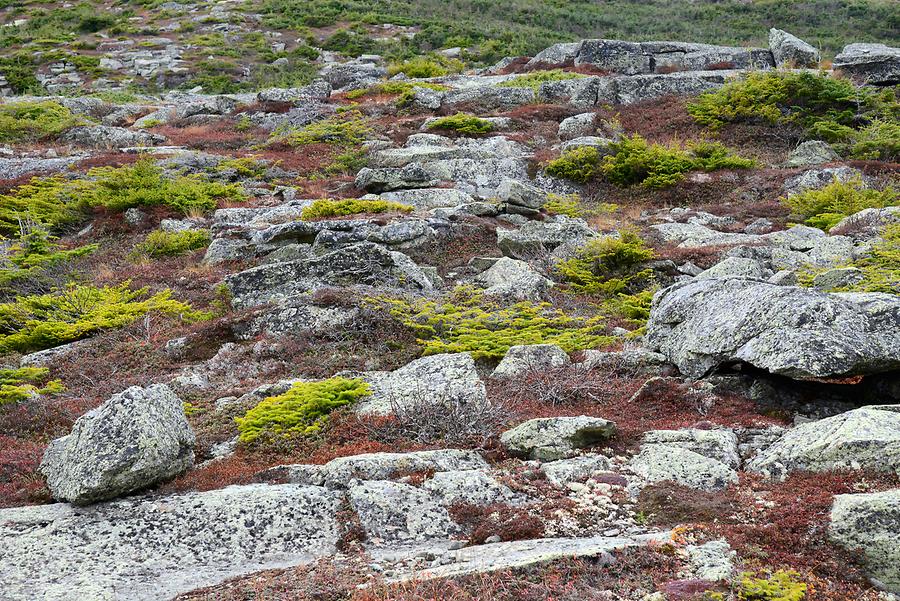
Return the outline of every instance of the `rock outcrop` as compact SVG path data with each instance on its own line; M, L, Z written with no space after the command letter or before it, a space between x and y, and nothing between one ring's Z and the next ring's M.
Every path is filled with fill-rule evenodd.
M547 461L551 461L572 456L578 453L579 449L586 448L605 441L615 434L615 424L609 420L586 416L573 417L539 418L529 420L503 433L500 438L501 443L511 454Z
M844 494L835 496L830 516L829 538L852 553L861 553L865 565L870 575L883 587L896 594L900 594L900 489L866 494Z

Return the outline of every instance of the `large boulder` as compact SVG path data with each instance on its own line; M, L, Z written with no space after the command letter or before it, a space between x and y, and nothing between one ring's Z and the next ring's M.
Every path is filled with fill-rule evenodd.
M361 524L367 535L367 541L370 545L379 546L394 543L411 544L446 539L459 532L460 528L450 517L446 508L442 505L427 491L403 483L387 481L364 481L353 484L349 490L349 502L359 517Z
M580 245L598 234L582 219L563 216L558 216L545 221L530 221L518 229L497 229L497 243L504 255L518 259L529 259L551 251L564 244Z
M603 78L599 84L597 94L597 104L630 104L672 95L683 96L692 96L722 87L736 72L723 70L721 71L697 71L645 74L633 76L620 76Z
M814 422L805 423L788 431L772 445L759 452L747 465L748 470L762 473L771 477L782 478L794 471L828 471L844 469L863 469L900 473L900 406L868 406Z
M507 211L512 212L528 214L537 213L540 208L547 202L548 196L546 192L528 183L518 180L509 178L505 178L500 183L497 189L497 195L500 201L508 205Z
M477 470L487 469L488 464L476 451L455 449L439 449L404 453L371 453L335 458L320 468L321 482L331 488L345 488L352 480L388 480L417 472L435 472Z
M900 48L890 47L883 44L856 43L845 46L833 61L833 69L865 83L880 85L891 85L900 83Z
M829 538L849 551L861 554L868 573L890 592L900 595L900 488L888 491L864 494L844 494L835 496L830 517Z
M550 370L570 365L571 361L567 353L557 345L551 344L538 344L534 345L518 345L510 347L491 375L492 378L516 378L526 375L530 372Z
M579 449L586 448L611 438L615 433L615 424L609 420L587 416L572 417L538 418L529 420L503 433L500 438L501 444L511 453L515 455L545 461L552 461L576 455Z
M79 126L71 128L60 137L61 141L88 148L107 149L114 149L132 147L153 146L165 142L165 138L161 135L140 131L134 131L120 127L98 126Z
M418 163L410 163L398 168L389 167L383 168L364 168L359 171L355 180L356 187L373 193L411 188L431 188L440 183L440 179L435 177L435 174Z
M703 490L719 490L738 481L737 471L717 460L706 457L688 449L666 444L647 444L642 446L639 454L633 458L629 465L631 471L635 473L643 484L670 481L688 487Z
M0 597L6 601L156 601L256 571L306 563L333 553L340 532L335 517L340 508L341 495L323 488L288 484L275 486L257 484L199 493L108 502L85 508L57 504L0 510Z
M722 364L744 362L769 372L800 379L832 378L900 370L900 298L885 294L830 294L804 288L733 278L696 280L677 284L658 292L654 298L645 338L645 348L662 353L688 377L701 377Z
M798 167L810 165L816 165L838 161L840 158L830 145L826 142L818 140L810 140L800 144L790 153L787 163L788 167Z
M640 43L615 40L591 39L583 42L577 56L574 60L575 66L588 65L599 70L628 75L633 75L652 72L652 60L650 56L644 53Z
M769 44L776 66L792 68L817 68L820 58L819 51L813 46L791 34L779 29L771 28L769 32Z
M539 300L553 286L553 282L544 276L526 262L506 257L502 257L486 270L475 277L476 282L486 287L484 292L489 295L516 300Z
M186 419L182 400L166 385L160 384L144 388L135 386L115 395L76 421L70 434L52 441L45 453L40 468L54 497L80 506L117 497L167 481L191 467L194 459L193 449L195 436Z

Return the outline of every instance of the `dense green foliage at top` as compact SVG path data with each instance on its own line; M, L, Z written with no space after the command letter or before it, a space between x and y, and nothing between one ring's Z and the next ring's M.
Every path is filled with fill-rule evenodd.
M622 293L633 293L639 291L648 284L652 276L652 270L644 268L644 264L656 257L654 251L646 246L643 241L635 232L626 230L618 237L600 237L590 240L577 252L575 257L558 263L556 269L575 291L590 294L612 295Z
M826 231L848 216L868 208L882 208L900 205L900 193L889 187L882 190L871 189L863 185L859 178L845 183L837 180L820 189L808 189L783 199L784 203L797 215L804 219L806 224Z
M0 406L5 404L23 401L35 395L42 395L62 392L64 388L59 380L49 380L49 372L47 368L24 367L15 369L6 369L0 368Z

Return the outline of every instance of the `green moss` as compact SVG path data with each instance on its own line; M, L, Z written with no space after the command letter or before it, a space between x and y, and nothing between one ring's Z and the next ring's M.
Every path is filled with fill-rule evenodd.
M823 188L806 190L782 199L795 215L799 216L807 224L827 231L842 219L866 208L883 208L900 204L900 195L891 186L881 191L866 188L861 180L857 178L845 183L835 180Z
M545 168L545 172L551 176L569 180L579 183L585 183L595 177L600 172L601 158L598 149L591 146L583 146L566 151L560 157L549 162Z
M207 247L211 241L209 233L204 230L189 230L174 232L169 232L161 230L155 230L149 233L144 241L136 245L134 249L134 254L139 257L155 258L169 256L177 256Z
M318 433L326 422L330 413L337 409L351 405L359 399L371 393L369 386L363 380L334 377L327 380L314 382L297 382L284 394L266 398L240 418L236 418L241 442L245 444L268 438L288 438L296 436L308 436Z
M206 314L194 310L187 304L172 299L169 289L150 296L147 288L131 290L129 282L117 286L100 288L90 285L72 284L63 289L46 294L17 297L14 301L0 304L0 353L13 351L25 353L53 347L84 338L103 330L124 326L152 311L180 317L186 320L196 320L205 318Z
M359 145L365 141L371 134L373 130L370 121L358 111L354 110L340 112L329 118L309 124L301 128L296 129L276 130L271 141L292 146L300 146L318 143L324 143L344 147Z
M567 314L547 303L520 302L515 304L507 304L488 299L480 292L468 287L459 287L443 302L425 299L412 301L385 297L367 298L367 304L385 310L416 333L425 354L469 352L477 359L500 359L511 346L550 343L558 345L568 352L604 346L613 342L614 338L603 334L602 317L583 318Z
M803 601L806 597L808 585L798 580L799 574L793 571L780 570L766 577L756 577L751 573L743 573L736 585L737 598L743 601Z
M68 109L56 102L50 101L33 102L28 100L0 105L0 142L4 143L17 142L28 142L56 136L79 122L78 118Z
M581 293L608 296L624 293L632 293L642 290L652 278L652 270L640 268L655 257L653 250L646 247L643 241L635 232L626 230L622 232L618 238L608 237L601 237L590 240L579 250L574 258L559 262L556 266L557 271L573 290Z
M497 84L500 87L531 88L537 96L543 83L547 82L567 80L571 79L584 78L582 74L564 71L560 69L536 71L530 73L518 76Z
M426 126L430 130L450 130L465 134L482 134L487 133L493 130L493 124L489 121L480 118L476 116L463 113L456 113L455 115L437 118Z
M240 157L234 158L226 159L218 163L213 171L220 173L233 170L238 176L246 178L263 179L268 168L266 164L251 157Z
M453 73L460 73L465 67L464 63L456 59L447 58L440 55L430 55L428 56L417 56L404 61L391 64L388 69L388 74L392 76L402 73L413 78L424 78L441 77Z
M321 199L315 201L301 212L301 219L308 220L357 214L393 212L400 212L407 213L413 210L412 206L396 202L381 200L346 199L338 200Z
M33 227L24 233L11 245L6 250L6 260L11 267L0 266L0 299L4 296L3 292L7 291L14 293L18 284L26 284L32 287L40 287L46 271L51 268L86 255L97 249L96 243L68 250L61 250L51 235L41 227Z
M47 395L62 392L64 388L59 380L49 380L49 370L45 368L24 367L15 369L0 369L0 406L11 403L21 402L35 395Z

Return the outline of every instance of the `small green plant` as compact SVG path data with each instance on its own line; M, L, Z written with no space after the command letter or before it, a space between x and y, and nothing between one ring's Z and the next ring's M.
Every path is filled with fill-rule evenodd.
M251 157L238 157L224 160L217 164L214 170L219 173L230 171L234 171L238 176L248 178L262 179L265 175L267 170L266 164Z
M447 86L439 84L424 82L388 81L376 85L369 88L365 88L351 91L346 94L348 99L357 99L366 96L378 94L398 95L396 103L398 107L402 108L411 105L417 89L427 89L437 91L444 91L448 90Z
M611 143L610 148L611 154L603 159L601 170L610 181L621 186L640 184L645 187L656 189L672 186L682 180L685 173L695 170L710 171L721 169L740 169L751 168L755 165L754 161L732 155L723 145L715 142L696 142L688 145L686 149L649 143L638 134Z
M438 118L428 123L427 128L430 130L449 130L464 134L482 134L487 133L493 130L493 124L489 121L476 116L463 113L456 113L455 115Z
M386 297L367 298L366 304L388 312L420 337L418 342L423 348L423 354L470 352L475 359L501 359L510 347L518 345L551 343L558 345L568 352L605 346L614 341L614 337L603 335L603 317L582 318L568 314L548 303L521 302L510 305L485 298L481 291L462 286L455 289L446 301L426 300L411 301Z
M456 59L452 59L438 55L431 55L429 56L417 56L407 60L390 65L388 69L389 76L393 76L401 73L413 78L426 78L441 77L453 73L460 73L465 67L464 63Z
M35 395L46 395L58 393L64 391L64 387L59 380L50 380L48 368L23 367L15 369L0 369L0 406L11 403L21 402Z
M799 573L788 570L779 570L765 577L757 577L748 572L743 573L737 583L736 590L738 597L741 601L803 601L806 597L808 586L799 580Z
M867 188L858 177L847 182L842 182L836 179L831 183L820 189L810 189L781 199L795 215L799 216L807 224L827 231L845 217L867 208L883 208L900 204L900 194L890 187L881 191Z
M97 249L97 244L87 245L64 251L55 243L56 239L40 226L29 226L24 224L19 238L6 249L6 258L9 268L0 263L0 298L4 297L3 290L15 291L15 284L29 284L32 288L41 286L46 270L86 255Z
M862 292L882 292L896 294L900 294L900 224L890 224L882 231L881 240L875 243L867 256L856 261L853 265L863 272L863 280L851 287L849 291Z
M367 200L361 199L344 199L340 200L318 199L302 210L301 219L308 220L357 214L393 212L400 212L407 213L413 210L412 206L396 202L378 199Z
M336 114L326 119L312 123L297 129L276 130L271 141L296 147L311 144L324 143L342 147L347 147L362 144L373 131L370 121L357 110L348 110Z
M557 263L556 269L572 290L582 293L609 296L625 293L634 293L644 288L652 278L652 270L641 267L646 263L656 257L654 251L646 247L642 239L633 231L625 230L617 237L601 237L590 240L578 251L576 257Z
M878 160L896 162L900 161L900 122L876 119L869 124L857 130L850 130L846 136L846 142L837 145L839 151L853 159L866 160Z
M192 309L188 304L173 300L169 289L150 296L147 288L132 290L128 281L117 286L100 288L90 285L72 284L62 289L46 294L21 296L10 302L0 303L0 353L13 351L24 353L45 349L82 339L102 330L124 326L151 312L157 312L190 321L204 319L209 315Z
M190 230L171 232L160 230L155 230L148 234L144 241L136 245L134 249L134 256L139 257L156 258L170 256L177 256L207 247L211 241L209 233L204 230Z
M22 101L0 105L0 143L21 142L26 142L53 137L78 124L79 120L70 110L54 101Z
M582 146L564 152L560 157L549 162L545 168L545 172L549 175L583 184L594 178L600 171L601 157L597 148L590 146Z
M543 205L543 209L550 215L564 215L570 217L582 217L583 211L580 205L580 196L576 193L566 195L550 193L547 195L548 201Z
M80 184L59 176L45 178L36 178L5 195L0 194L0 236L16 236L20 230L21 223L25 222L34 224L48 230L57 230L61 227L79 221L83 216L84 204L78 194Z
M514 87L529 88L533 90L536 96L539 94L542 84L548 82L582 78L586 76L578 73L569 72L559 69L554 70L536 71L526 74L517 76L498 84L498 87Z
M312 382L297 382L286 392L280 395L266 398L240 418L236 418L241 443L247 444L269 438L289 438L297 436L309 436L318 433L326 423L329 415L334 410L351 405L359 399L372 393L369 387L363 380L334 377L327 380Z

